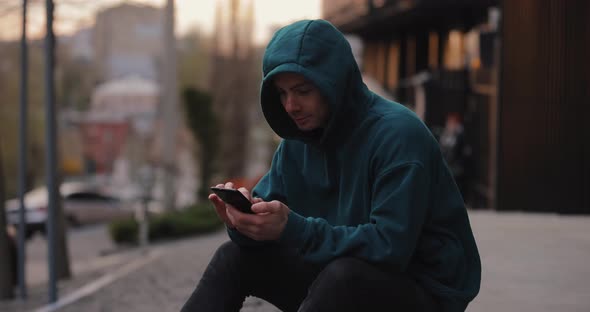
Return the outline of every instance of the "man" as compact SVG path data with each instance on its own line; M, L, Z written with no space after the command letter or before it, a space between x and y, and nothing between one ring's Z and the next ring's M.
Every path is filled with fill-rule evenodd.
M238 311L247 295L260 297L285 311L463 311L478 292L480 283L480 260L463 201L435 140L426 127L410 110L399 104L385 100L369 91L363 82L347 41L337 29L324 20L298 21L279 30L268 44L263 61L263 80L261 88L261 105L268 123L283 140L275 153L270 170L253 189L252 198L254 214L245 214L226 204L213 194L208 197L227 226L231 240L218 249L194 291L182 311ZM231 182L217 187L234 188ZM241 188L243 194L250 197L249 191Z

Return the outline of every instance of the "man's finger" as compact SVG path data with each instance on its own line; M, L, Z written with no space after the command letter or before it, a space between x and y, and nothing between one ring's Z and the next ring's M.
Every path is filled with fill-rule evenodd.
M263 202L263 199L261 198L255 197L251 199L251 202L255 204L256 203Z
M262 213L267 213L269 210L269 208L267 207L269 203L267 202L260 202L258 203L254 203L251 207L252 211L257 214Z
M233 182L229 182L225 183L225 188L228 188L233 189L234 187L234 186Z
M218 215L225 221L226 218L227 220L226 212L225 214L226 205L217 195L213 194L209 196L210 201L212 202L215 208Z
M279 212L281 209L282 203L280 201L274 200L269 203L269 212Z
M280 207L281 203L278 201L265 202L261 201L253 204L251 209L257 214L262 213L274 213L280 211Z
M236 226L239 225L244 226L246 225L259 226L260 222L259 216L255 214L244 213L240 211L234 207L228 204L227 207L227 214L232 216L232 221Z
M233 225L237 227L238 223L235 218L232 211L230 210L234 209L229 205L226 205L225 209L225 213L228 219Z
M249 192L246 188L242 187L238 188L238 189L247 199L251 201L251 196Z
M208 197L208 198L216 207L219 206L224 205L224 202L215 194L210 194Z

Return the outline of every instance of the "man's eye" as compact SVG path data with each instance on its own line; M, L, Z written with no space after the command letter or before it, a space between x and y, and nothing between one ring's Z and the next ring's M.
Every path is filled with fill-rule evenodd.
M297 93L300 95L307 95L312 91L309 89L300 89L302 90L298 90Z

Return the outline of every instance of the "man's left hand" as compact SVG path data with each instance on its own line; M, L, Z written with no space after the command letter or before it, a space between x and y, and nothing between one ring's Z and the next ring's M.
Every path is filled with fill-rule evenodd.
M290 209L284 204L278 201L265 202L255 197L253 201L252 209L255 214L251 214L243 213L234 208L229 205L227 212L227 216L238 231L251 238L258 241L273 241L279 239L286 225Z

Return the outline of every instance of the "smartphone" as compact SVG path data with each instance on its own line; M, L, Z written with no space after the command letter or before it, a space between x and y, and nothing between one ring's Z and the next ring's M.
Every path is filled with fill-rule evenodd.
M234 189L211 187L211 190L225 202L233 206L242 212L247 213L253 214L251 207L252 203L239 191Z

